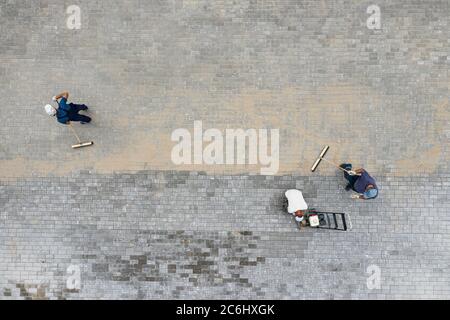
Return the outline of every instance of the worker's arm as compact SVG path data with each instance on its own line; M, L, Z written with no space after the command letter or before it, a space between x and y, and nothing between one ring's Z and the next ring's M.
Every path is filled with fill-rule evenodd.
M361 176L361 171L358 171L363 169L358 169L356 170L344 170L351 176Z
M354 199L358 199L365 200L364 196L361 194L355 194L351 195L351 198Z
M66 90L66 92L62 92L62 93L52 98L56 101L62 98L65 98L67 100L69 96L69 94Z
M360 175L361 174L366 171L362 168L357 169L355 170L356 174Z

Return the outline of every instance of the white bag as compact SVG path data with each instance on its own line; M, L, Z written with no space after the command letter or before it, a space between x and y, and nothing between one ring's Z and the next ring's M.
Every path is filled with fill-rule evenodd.
M318 215L314 214L313 215L309 215L308 220L311 227L316 227L320 225L319 219Z

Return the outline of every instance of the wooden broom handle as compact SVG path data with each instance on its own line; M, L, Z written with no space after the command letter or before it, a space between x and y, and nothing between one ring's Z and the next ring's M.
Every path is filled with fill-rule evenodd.
M349 171L343 168L328 160L322 157L321 159L330 164L331 164L341 170L349 174L350 174Z
M81 144L81 141L75 130L72 125L70 121L69 120L69 125L71 129L76 137L79 143Z

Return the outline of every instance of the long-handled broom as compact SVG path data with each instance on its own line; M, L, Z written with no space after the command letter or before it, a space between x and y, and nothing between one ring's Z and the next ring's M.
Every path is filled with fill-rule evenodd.
M71 146L73 147L71 148L75 149L90 146L91 146L95 143L92 141L86 142L82 142L79 137L75 130L70 122L69 121L69 125L73 132L79 143Z
M328 151L330 147L329 146L325 146L317 159L314 163L311 169L312 172L316 172L315 171L322 160L323 160L328 163L349 174L349 175L353 175L356 174L352 171L347 170L332 162L324 158L325 155Z

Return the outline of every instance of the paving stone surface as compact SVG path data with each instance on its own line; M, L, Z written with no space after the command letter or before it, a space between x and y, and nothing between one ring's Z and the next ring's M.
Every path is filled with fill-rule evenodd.
M81 16L81 30L67 29L69 1L32 0L17 2L2 0L0 14L1 27L0 72L2 76L0 118L9 123L0 127L2 139L1 176L62 175L92 167L103 174L123 170L144 170L149 169L206 171L210 173L260 173L260 166L184 165L176 167L171 160L171 133L178 128L192 129L195 120L202 121L204 128L280 129L280 167L277 174L308 173L312 163L325 143L333 148L328 158L337 162L346 160L363 165L378 173L405 176L434 173L449 169L450 112L448 103L450 34L448 1L321 1L240 1L174 0L145 2L136 0L118 1L77 1ZM55 93L70 90L70 101L89 104L93 123L78 129L82 138L95 140L96 147L76 154L69 147L75 140L69 129L57 124L43 112L43 107ZM367 8L374 3L380 7L381 30L367 29ZM331 175L335 169L324 165L320 173Z
M313 177L291 176L268 177L254 176L210 176L200 172L159 172L148 171L135 174L98 175L87 172L64 178L32 178L1 182L0 284L3 298L124 298L319 298L329 299L352 298L450 298L450 292L450 221L449 176L416 178L414 183L408 178L380 178L383 196L371 202L353 202L343 190L342 177ZM317 230L306 229L298 231L291 217L283 211L282 193L291 187L305 190L305 199L310 205L324 211L347 212L350 216L351 231ZM79 290L69 290L66 286L72 265L81 271L81 286ZM373 265L380 269L380 288L366 286Z
M449 0L409 1L322 1L134 0L114 1L0 0L0 295L0 299L86 299L90 298L145 299L153 298L370 299L450 299L450 113L449 100L450 4ZM279 169L274 176L260 174L261 165L175 165L171 158L171 133L180 127L192 131L195 120L207 128L279 129ZM309 205L324 211L346 212L351 218L352 231L306 230L299 232L282 207L284 190L292 188L302 190ZM324 144L332 146L326 157L336 162L349 161L373 173L380 187L380 197L373 201L352 201L344 190L343 177L325 162L314 175L309 170ZM89 104L93 123L76 127L83 139L94 139L95 146L75 151L69 147L76 141L68 129L45 114L43 107L58 91L69 90L71 101ZM81 10L81 29L68 29L66 8L76 4ZM368 6L380 7L381 29L367 28ZM79 270L80 288L74 285ZM379 270L380 282L372 282Z

